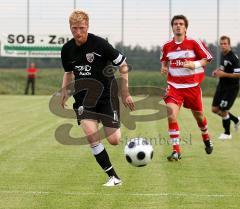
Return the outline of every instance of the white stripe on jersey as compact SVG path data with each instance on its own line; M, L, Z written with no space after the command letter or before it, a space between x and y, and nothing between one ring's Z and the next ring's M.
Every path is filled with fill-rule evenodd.
M204 52L207 56L207 59L212 59L213 57L212 56L206 49L203 45L201 41L195 40L198 44L200 47Z
M170 66L169 71L169 73L173 76L178 76L176 77L185 76L192 75L200 73L203 73L204 72L204 68L202 67L192 70L188 68L171 68Z
M177 51L169 52L167 55L167 56L169 59L169 60L181 58L195 58L196 55L195 54L193 50L179 50L181 51Z
M240 73L240 68L236 68L235 70L234 68L234 73Z
M103 56L95 52L91 52L94 54L100 57L101 57Z
M180 84L168 81L168 85L169 84L178 89L181 88L189 88L197 86L199 83L184 84Z
M123 56L122 54L119 54L117 58L114 60L113 61L114 64L119 65L122 60Z

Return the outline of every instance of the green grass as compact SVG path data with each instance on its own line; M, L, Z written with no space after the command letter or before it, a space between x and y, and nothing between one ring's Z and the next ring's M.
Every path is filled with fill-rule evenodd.
M26 83L26 73L24 69L0 69L0 94L4 94L23 95ZM52 95L56 91L60 89L62 80L63 73L63 69L57 68L59 69L40 69L38 76L36 80L36 95ZM133 71L129 73L129 86L143 86L166 87L166 76L162 75L158 72L148 71ZM216 84L216 79L207 76L202 85L203 95L206 96L211 96L215 92Z
M112 162L124 182L121 187L113 188L104 188L100 185L106 181L106 176L98 166L95 161L88 146L70 146L59 144L54 137L55 129L66 122L74 125L70 133L72 137L84 136L74 119L59 118L48 110L49 96L2 96L0 106L1 123L0 128L0 209L60 209L74 209L78 208L89 209L123 209L127 208L136 209L144 208L157 209L201 209L238 209L240 204L240 171L239 155L240 143L239 133L233 133L233 139L228 141L217 141L217 137L222 131L220 118L210 113L211 98L204 98L206 115L209 122L209 129L214 140L215 147L213 155L206 156L197 126L188 110L182 109L179 118L182 138L189 143L183 143L183 159L179 162L170 163L166 161L166 157L171 151L170 145L158 140L154 144L154 156L152 161L148 166L140 168L133 167L126 162L123 153L125 139L136 136L143 136L153 139L168 138L166 119L149 122L138 122L135 130L129 130L122 125L122 143L118 146L113 147L104 141ZM238 99L231 112L239 114L240 99ZM191 145L188 141L191 133Z

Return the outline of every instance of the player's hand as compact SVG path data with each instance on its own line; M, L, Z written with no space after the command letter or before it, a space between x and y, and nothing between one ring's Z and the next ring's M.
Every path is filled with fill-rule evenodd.
M216 73L217 69L213 71L212 74L213 77L216 77Z
M130 107L128 108L132 111L135 110L135 105L134 105L132 97L129 95L122 95L122 101L125 107Z
M185 61L183 65L184 68L187 68L193 70L195 69L195 65L193 61Z
M162 67L160 71L162 73L160 74L164 74L167 75L168 73L168 67Z
M213 72L215 77L222 78L220 77L225 77L225 72L224 72L221 70L218 69Z
M62 89L61 94L61 105L63 109L66 107L67 107L66 102L67 101L69 97L68 93L66 89Z

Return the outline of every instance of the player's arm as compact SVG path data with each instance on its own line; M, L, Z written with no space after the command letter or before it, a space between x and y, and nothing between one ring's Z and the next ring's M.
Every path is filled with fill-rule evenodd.
M63 108L67 105L65 104L67 100L69 97L68 92L68 88L67 88L72 81L74 76L73 72L71 71L69 72L65 72L63 76L62 86L61 93L61 105Z
M196 69L197 68L204 67L210 62L205 58L202 59L197 61L185 61L183 65L184 68L188 68L192 70Z
M164 61L161 62L162 66L160 70L161 74L167 74L168 72L168 62Z
M106 40L102 40L101 47L103 50L103 52L107 59L111 61L114 66L118 66L119 67L120 77L120 88L122 101L125 106L130 108L130 110L134 110L135 109L132 98L129 92L128 85L128 70L129 72L128 66L125 60L126 58L125 56L121 54L118 50L114 49L111 44L109 44Z
M213 76L220 78L224 77L227 78L240 78L240 66L238 57L234 54L230 57L232 59L230 60L232 64L233 69L233 73L228 73L224 72L224 66L220 65L219 69L217 69L214 71L213 72Z
M213 76L220 78L224 77L227 78L240 78L240 68L236 69L234 69L234 73L227 73L219 69L215 70Z
M167 56L165 55L167 54L166 50L166 46L164 44L162 48L161 46L161 54L160 58L161 66L160 73L163 74L168 74L169 60Z
M205 44L201 41L199 40L195 40L193 41L194 47L194 52L196 56L197 61L185 61L183 67L186 68L193 70L201 67L205 67L208 63L210 63L213 58L209 50Z
M126 62L125 61L119 66L120 78L120 85L122 101L126 108L128 106L131 111L135 110L135 106L134 105L133 100L129 92L128 83L128 66Z

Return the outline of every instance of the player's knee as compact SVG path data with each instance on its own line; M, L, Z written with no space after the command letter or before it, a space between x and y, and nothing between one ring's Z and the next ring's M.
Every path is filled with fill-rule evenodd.
M97 131L93 129L89 128L85 128L84 131L87 138L90 143L93 143L99 141L99 135Z
M120 143L121 135L117 134L113 134L113 135L107 137L108 140L111 145L118 145Z
M177 116L174 114L172 114L168 116L168 120L170 123L177 122Z
M212 107L212 112L216 114L220 113L219 112L219 108L217 107Z

